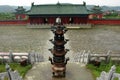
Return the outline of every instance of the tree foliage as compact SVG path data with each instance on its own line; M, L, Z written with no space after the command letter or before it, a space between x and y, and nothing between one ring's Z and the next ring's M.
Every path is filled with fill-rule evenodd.
M114 11L113 11L110 13L103 16L107 19L120 19L120 17L118 13Z
M15 14L11 13L0 13L0 20L15 20Z

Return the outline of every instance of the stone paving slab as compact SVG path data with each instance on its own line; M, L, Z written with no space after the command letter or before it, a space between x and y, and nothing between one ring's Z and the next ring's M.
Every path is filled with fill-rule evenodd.
M33 68L29 71L28 72L26 75L24 80L94 80L90 72L88 72L90 71L86 69L85 66L82 65L81 67L81 64L73 63L68 63L66 73L66 77L64 78L53 78L52 75L51 65L50 62L41 62L43 63L38 63L34 64Z

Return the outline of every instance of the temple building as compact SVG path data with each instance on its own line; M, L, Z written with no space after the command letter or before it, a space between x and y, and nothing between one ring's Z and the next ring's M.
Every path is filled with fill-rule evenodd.
M26 14L27 12L25 8L22 7L24 6L18 6L17 10L16 8L15 11L16 9L15 15L17 20L22 20L27 19L27 15Z
M88 20L89 14L89 13L86 7L86 3L84 1L83 4L75 4L63 3L59 3L59 2L56 4L50 4L38 5L34 5L34 3L31 4L31 8L27 14L29 17L29 23L32 24L53 24L55 23L55 19L58 17L60 17L63 24L86 24Z
M101 19L103 16L102 8L99 6L94 6L90 11L91 14L89 16L90 19Z

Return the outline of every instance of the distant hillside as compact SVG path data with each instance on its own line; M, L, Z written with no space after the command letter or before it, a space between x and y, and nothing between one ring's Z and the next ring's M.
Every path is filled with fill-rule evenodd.
M115 10L120 11L120 6L114 6L116 7L112 6L100 6L102 9L102 11L113 10ZM95 6L96 5L87 5L87 7L89 10Z
M0 12L14 12L14 8L10 6L6 5L2 5L4 6L0 6Z
M9 13L14 12L15 12L15 8L16 10L18 6L14 6L4 5L1 6L0 4L0 12L11 12ZM24 6L25 9L28 10L30 9L30 6Z
M111 7L107 6L102 6L103 11L110 10L115 10L120 11L120 6Z
M16 10L18 6L14 6L4 5L1 6L0 4L0 12L15 12L15 8ZM120 6L110 7L112 6L101 6L103 11L110 10L119 10L120 12ZM87 7L89 10L94 6L96 5L87 5ZM31 6L22 6L27 10L29 10Z

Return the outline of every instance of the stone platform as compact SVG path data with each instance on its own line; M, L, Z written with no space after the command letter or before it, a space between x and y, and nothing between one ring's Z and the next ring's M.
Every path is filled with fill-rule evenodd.
M81 65L82 64L73 63L69 63L67 64L66 77L64 78L53 78L52 75L51 65L50 62L44 62L40 63L36 63L34 64L32 69L29 71L28 72L26 75L24 80L94 80L91 74L88 69L84 68L86 67Z

